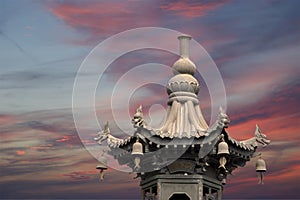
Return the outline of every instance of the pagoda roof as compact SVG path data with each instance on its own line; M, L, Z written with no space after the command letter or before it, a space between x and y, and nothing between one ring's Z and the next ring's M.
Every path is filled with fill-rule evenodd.
M101 144L103 140L107 140L108 146L112 148L118 148L125 149L130 146L135 142L137 137L142 141L149 144L158 146L156 148L168 147L187 146L189 145L194 146L198 146L203 149L200 151L203 155L198 156L203 157L212 150L212 149L220 139L222 133L225 140L231 148L236 150L240 152L240 153L245 152L247 155L250 152L254 152L259 145L265 146L269 144L270 140L267 139L266 135L262 133L257 124L254 136L246 140L237 140L230 136L226 129L229 120L226 114L220 112L219 118L216 122L212 127L207 129L208 134L201 137L184 137L180 138L162 137L160 133L159 134L160 129L154 129L146 125L145 122L139 126L134 125L136 129L134 135L123 139L117 138L112 135L111 134L107 123L105 126L104 130L98 133L98 135L95 139ZM224 123L225 119L227 120L227 123ZM139 112L142 110L139 108Z
M198 157L203 157L208 154L220 139L222 133L229 146L240 152L243 152L247 154L250 152L254 152L259 143L264 146L271 142L261 132L257 125L254 137L247 140L240 141L231 137L226 130L230 122L229 118L225 112L221 107L217 121L210 127L207 124L202 114L199 101L197 96L200 89L200 85L194 75L196 71L196 66L189 58L189 41L192 37L185 35L178 37L180 41L180 57L173 65L173 71L174 75L169 81L167 85L168 101L167 115L166 119L161 127L156 129L148 126L144 119L143 115L142 106L139 107L134 115L132 122L136 130L133 136L123 139L117 138L111 135L109 130L108 123L105 127L104 130L98 133L98 137L94 138L100 143L107 138L108 147L117 148L124 148L126 149L135 142L137 137L144 141L144 143L153 143L157 145L157 149L163 146L194 145L199 145L202 149L199 153L203 153Z

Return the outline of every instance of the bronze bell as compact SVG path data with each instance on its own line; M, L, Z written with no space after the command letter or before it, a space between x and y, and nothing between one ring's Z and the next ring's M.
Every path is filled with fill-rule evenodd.
M107 166L103 165L105 164L99 163L96 167L96 169L101 170L106 170L107 168Z
M263 173L266 172L266 164L264 160L260 157L256 162L256 172L258 173L258 177L259 181L258 184L264 184L263 180L264 178L264 177Z
M223 178L221 182L223 184L221 185L226 185L226 181L227 183L226 178Z
M218 150L217 155L228 155L229 153L229 149L228 145L224 140L224 138L222 138L222 140L218 145Z
M259 172L266 172L266 165L265 161L261 158L259 158L256 162L256 171Z
M107 161L106 157L102 156L99 158L99 163L96 167L96 169L100 170L100 180L103 180L104 178L104 170L105 170L109 169L107 167Z
M106 169L107 169L107 158L103 155L101 155L98 160L99 162L99 163L96 168L96 169L103 169L101 168ZM99 168L98 167L99 165Z
M132 155L143 155L143 145L137 140L134 144L133 146Z

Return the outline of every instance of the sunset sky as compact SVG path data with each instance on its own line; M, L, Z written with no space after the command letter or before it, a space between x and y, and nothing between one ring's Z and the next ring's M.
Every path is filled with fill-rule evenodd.
M54 199L140 199L139 181L131 174L112 169L108 170L104 181L99 182L96 168L97 160L86 150L90 146L97 146L93 140L97 129L91 123L93 116L85 113L85 108L94 106L83 103L78 111L84 113L84 120L80 121L80 128L85 134L78 134L73 120L72 103L72 93L76 75L83 61L96 46L111 36L130 29L146 27L161 27L191 35L193 39L202 45L216 64L223 80L226 93L227 111L231 121L227 132L236 139L246 139L253 136L256 123L272 142L266 149L260 149L267 164L267 171L264 185L259 185L255 169L255 158L244 167L237 170L229 178L223 194L225 199L300 199L300 105L300 53L300 0L232 1L228 0L182 1L144 1L132 0L128 1L64 0L0 0L0 127L0 198L7 199L49 198ZM119 57L104 70L102 63L104 59L103 54L92 62L104 73L95 91L95 105L97 117L101 126L109 119L112 127L112 133L119 136L123 134L122 130L130 135L134 131L130 119L139 105L143 103L146 119L151 114L154 126L164 119L163 109L167 104L167 94L164 86L172 75L171 68L163 68L153 63L171 66L178 57L172 53L153 49L142 49L133 51ZM200 59L196 76L202 88L198 94L206 121L211 119L211 99L206 80L213 80L214 77L204 77L205 72ZM177 46L179 41L175 38L162 38L163 43ZM110 47L108 54L123 48L122 44ZM153 80L154 84L139 85L139 80ZM128 78L122 78L132 70L139 75ZM139 35L126 42L144 39L143 35ZM99 74L85 74L88 81ZM112 115L112 109L117 110L117 120ZM127 92L138 86L129 97ZM191 58L198 62L197 55ZM129 98L129 104L122 102ZM111 105L112 98L115 104Z

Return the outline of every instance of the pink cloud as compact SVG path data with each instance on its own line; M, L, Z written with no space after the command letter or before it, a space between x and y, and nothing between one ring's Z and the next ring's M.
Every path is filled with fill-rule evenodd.
M242 194L242 199L267 199L276 197L282 199L292 199L296 198L295 193L288 192L298 187L298 180L299 174L298 172L300 165L294 165L284 166L284 161L282 167L286 171L277 171L271 174L267 171L265 175L264 185L257 185L258 179L254 168L248 167L248 169L243 169L238 172L234 178L230 176L228 182L229 184L225 186L224 193L224 198L234 198L238 194ZM272 168L272 166L269 167Z
M64 1L62 2L51 2L47 5L51 13L60 20L75 29L85 33L84 38L80 38L80 40L69 39L67 40L73 44L82 45L90 44L103 38L117 33L123 31L138 27L157 26L169 27L177 23L175 19L166 15L169 13L189 18L203 16L217 9L227 3L227 1L220 1L196 2L190 3L185 1L183 2L180 1L176 2L164 3L153 1L149 2L129 1L105 1L99 2L95 1L87 3L72 1ZM177 30L193 35L206 35L205 29L200 26L195 27L194 24L189 23L185 26L176 26ZM215 44L220 44L220 37L217 39L206 39L202 42L208 46L212 43ZM168 39L164 41L170 41Z
M90 180L93 178L89 175L93 175L97 173L97 170L90 170L88 171L77 171L65 174L60 175L63 176L68 177L73 181L79 181L86 180Z
M279 116L276 114L271 114L262 118L258 116L248 120L247 119L243 122L235 125L229 125L228 131L233 137L241 139L246 139L254 136L255 129L255 125L258 124L261 129L261 131L269 137L269 139L273 140L282 141L280 140L289 141L299 140L299 136L297 133L300 127L298 123L299 119L299 115L287 115ZM231 119L233 122L235 120Z
M205 2L197 1L193 2L183 1L179 1L171 2L167 4L161 6L161 8L168 11L172 13L183 17L192 18L206 15L210 12L217 9L222 6L228 2L229 1L209 1Z
M9 125L17 122L17 121L16 117L12 115L8 115L0 114L0 125Z
M81 31L85 31L91 34L89 37L84 40L76 41L70 41L78 44L87 44L99 39L99 37L107 36L115 33L136 27L147 26L153 26L159 22L159 16L156 11L157 9L148 2L148 6L142 5L138 2L110 1L102 2L78 3L70 1L63 2L50 2L48 5L50 10L54 16L63 21L67 24L76 29Z
M39 151L43 151L53 149L53 144L48 143L50 144L35 146L31 147L30 149Z
M229 131L235 134L240 135L244 137L248 137L254 133L255 124L259 124L262 130L270 137L274 140L291 140L300 139L296 131L300 129L299 120L299 115L296 111L297 106L300 98L296 95L299 93L299 88L297 84L293 83L294 84L288 84L273 92L267 96L261 99L257 102L253 104L249 104L244 106L239 106L229 107L229 116L233 124L229 126Z

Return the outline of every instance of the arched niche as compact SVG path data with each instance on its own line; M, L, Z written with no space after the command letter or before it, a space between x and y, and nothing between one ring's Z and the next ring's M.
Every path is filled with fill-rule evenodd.
M169 199L170 200L191 200L191 198L185 193L174 193L174 195L173 193Z

